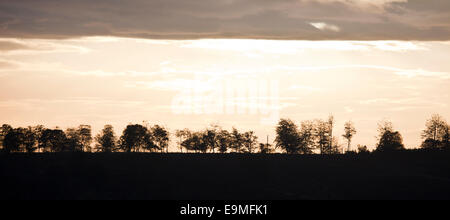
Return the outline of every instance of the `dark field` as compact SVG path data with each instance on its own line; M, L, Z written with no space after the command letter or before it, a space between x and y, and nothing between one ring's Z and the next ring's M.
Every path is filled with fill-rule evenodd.
M123 153L105 154L22 154L0 155L0 199L173 199L182 200L205 199L245 200L262 199L450 199L450 152L430 152L410 151L387 155L378 154L362 155L293 155L205 154L127 154Z

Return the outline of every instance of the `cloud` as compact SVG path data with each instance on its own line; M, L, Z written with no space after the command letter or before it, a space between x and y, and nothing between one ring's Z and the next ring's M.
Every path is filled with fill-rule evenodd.
M353 113L354 111L354 109L350 107L347 106L345 107L344 108L347 113Z
M421 50L426 50L428 48L416 42L394 41L290 41L268 40L229 39L205 39L200 41L184 41L178 46L186 48L195 48L243 52L248 53L260 53L283 54L296 54L305 50L325 50L348 51L365 51L374 50L398 52Z
M316 92L321 90L320 88L312 87L313 86L299 85L293 85L289 87L288 86L288 90L300 90L308 92Z
M167 91L187 91L194 90L197 92L203 92L210 91L214 90L217 85L213 80L206 81L191 79L184 79L178 78L176 79L155 80L153 81L130 81L125 83L126 88L127 87L142 88L147 89Z
M295 71L322 71L336 69L370 69L381 70L386 71L399 76L404 76L409 78L422 77L438 78L439 79L446 80L450 79L450 72L440 72L432 71L421 69L405 69L394 67L389 66L373 65L340 65L336 66L301 66L297 67L289 66L281 66L276 68L281 69Z
M20 63L15 61L5 60L1 60L0 58L0 69L11 69L18 68L20 65Z
M340 3L352 5L367 6L383 6L387 4L399 2L406 2L409 0L308 0L312 2L331 3Z
M310 23L312 26L320 30L325 31L330 31L339 32L340 30L340 28L338 26L332 25L326 23L320 22L316 22L318 23Z
M71 38L93 36L111 36L156 39L240 38L263 39L331 40L450 40L450 4L448 0L314 0L226 0L220 1L198 0L135 0L121 1L97 0L94 7L91 0L69 0L62 2L55 0L8 0L0 2L0 37L25 38Z
M158 72L153 72L133 71L134 70L118 72L116 71L92 70L90 71L81 71L66 69L60 69L60 71L71 74L83 76L91 76L104 77L121 76L132 77L153 76L159 74ZM56 71L55 69L52 70Z
M26 45L18 42L5 40L0 40L0 51L6 51L21 50L28 49L30 48Z
M64 53L68 52L85 53L89 52L89 49L83 47L71 45L66 43L56 43L55 41L47 40L40 40L36 39L30 40L22 40L11 38L0 38L0 52L2 52L2 55L19 54L25 54L48 53Z
M441 72L429 71L421 69L414 69L410 70L404 70L396 71L395 73L398 75L405 76L410 78L417 77L437 77L443 79L450 79L450 73L446 72Z
M32 106L30 105L37 106L43 104L66 104L70 103L74 104L97 105L121 106L128 106L132 105L133 106L145 104L145 102L141 101L137 101L115 100L106 100L101 98L91 97L74 97L69 99L32 99L10 100L6 100L0 101L0 107L14 107L26 105L27 106Z
M393 106L397 105L401 107L409 106L407 107L410 108L415 107L440 106L444 106L448 105L446 103L438 102L420 97L406 97L404 98L378 98L363 100L359 101L359 104L364 105L368 105L389 106Z

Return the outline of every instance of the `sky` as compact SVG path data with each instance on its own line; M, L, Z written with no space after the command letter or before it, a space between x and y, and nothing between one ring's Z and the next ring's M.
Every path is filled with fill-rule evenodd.
M450 0L285 0L279 1L257 0L225 0L221 1L191 0L182 1L162 0L142 1L97 0L94 6L91 1L76 0L54 1L5 0L0 2L0 123L22 126L41 124L51 127L67 128L90 123L95 134L106 124L112 124L119 135L128 123L162 124L172 131L182 128L201 129L215 123L226 129L254 130L262 143L268 134L273 142L275 125L279 118L289 118L299 124L302 120L325 119L332 113L336 121L334 134L340 138L345 121L352 120L358 132L351 143L372 146L376 144L377 122L390 119L403 136L405 145L411 148L420 145L420 133L430 115L437 112L449 120L450 44Z

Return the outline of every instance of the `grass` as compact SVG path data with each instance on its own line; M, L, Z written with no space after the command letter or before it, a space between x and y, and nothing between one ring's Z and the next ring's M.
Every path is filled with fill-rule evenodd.
M198 199L207 200L218 199L223 200L290 199L450 199L450 153L438 151L406 151L393 154L342 155L292 155L278 154L268 155L246 154L179 154L173 153L165 154L131 153L93 154L86 153L20 154L0 155L0 199L162 199L193 200Z

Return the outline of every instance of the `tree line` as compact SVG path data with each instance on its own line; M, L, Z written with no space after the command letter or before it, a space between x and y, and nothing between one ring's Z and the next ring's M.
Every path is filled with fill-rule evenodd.
M346 142L346 146L341 145L338 141L338 137L332 135L335 124L334 117L331 116L325 120L320 119L303 121L298 125L289 119L281 119L276 127L276 137L273 145L267 141L261 144L253 131L241 132L234 127L230 132L214 124L201 131L192 131L188 129L176 130L174 134L180 152L211 153L266 153L283 152L289 154L338 154L346 152L356 152L351 150L352 138L356 135L357 131L353 122L347 121L344 125L344 132L342 136ZM64 130L46 128L41 125L15 128L5 123L0 129L0 141L1 151L5 153L18 152L130 152L169 152L170 134L169 130L163 126L157 125L150 126L145 124L128 124L120 137L116 136L113 126L107 124L94 138L90 125L82 125ZM450 127L441 115L434 114L426 123L422 135L423 142L420 147L426 149L450 149ZM404 150L402 135L394 129L392 123L388 121L378 123L378 131L377 142L375 151L384 152ZM369 153L367 146L358 145L356 153Z

